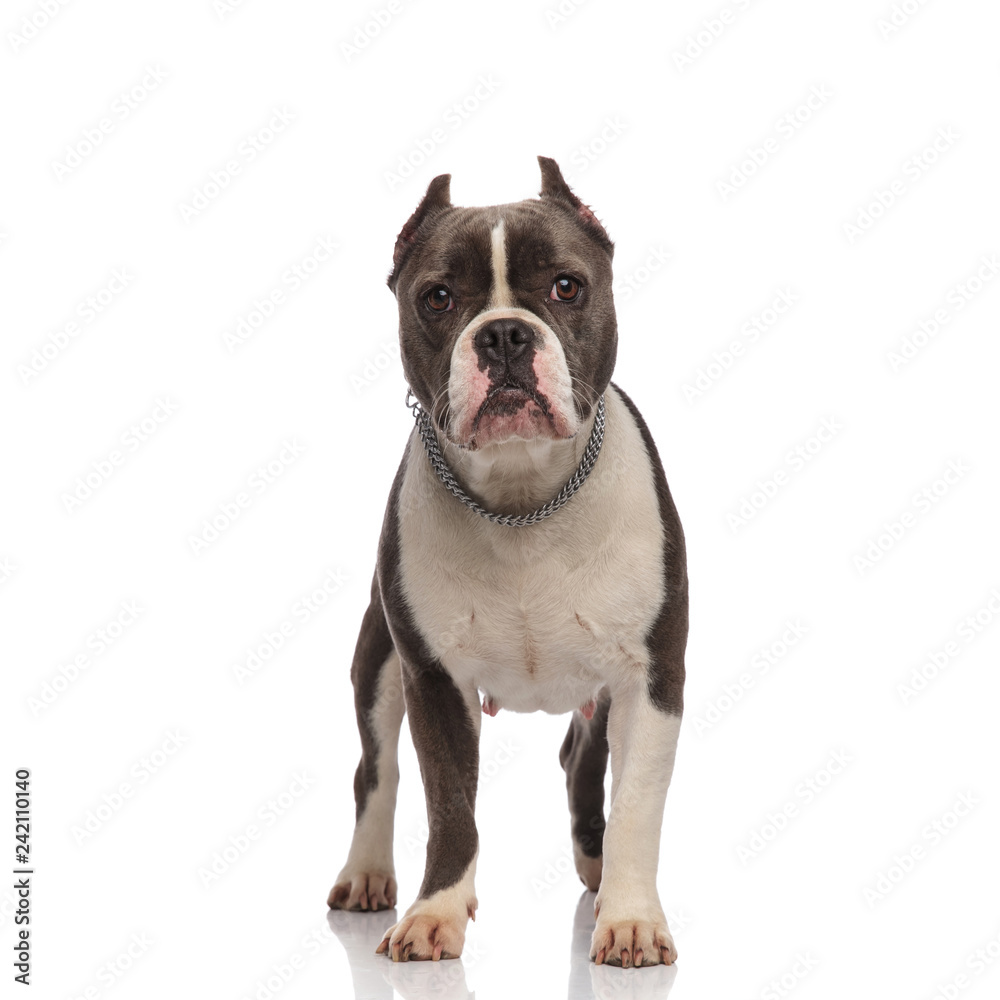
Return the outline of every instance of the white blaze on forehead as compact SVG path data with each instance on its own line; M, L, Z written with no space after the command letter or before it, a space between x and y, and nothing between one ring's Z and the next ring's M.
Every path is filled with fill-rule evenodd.
M515 305L508 282L504 223L502 219L491 230L491 256L493 276L493 282L489 307L496 308L511 307Z

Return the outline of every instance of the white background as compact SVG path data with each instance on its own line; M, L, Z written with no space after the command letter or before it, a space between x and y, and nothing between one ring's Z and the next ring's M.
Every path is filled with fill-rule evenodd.
M46 997L334 997L361 996L563 996L648 997L996 996L1000 963L977 965L977 948L1000 956L997 758L998 545L997 396L998 234L997 7L985 0L905 0L910 16L885 1L563 5L403 0L363 48L349 49L376 7L366 2L90 3L7 3L2 14L0 525L4 779L32 768L33 995ZM664 824L659 887L681 954L675 970L597 970L586 961L590 901L566 862L570 831L557 750L569 719L505 714L483 721L478 912L461 963L392 965L371 955L389 916L327 916L325 897L349 847L358 745L347 669L369 586L383 506L410 424L401 369L392 356L396 306L384 283L396 234L434 174L451 171L455 204L489 204L537 195L537 153L554 156L614 237L620 342L616 376L650 423L688 536L692 611L685 721ZM404 736L395 842L401 911L419 889L425 810L415 754ZM293 625L281 648L242 684L234 668L286 620ZM253 501L198 554L190 541L243 490ZM234 350L224 340L276 287L288 294ZM741 331L783 290L795 303L754 341ZM298 453L262 493L247 483L294 439ZM954 654L918 694L899 689L949 643ZM6 982L12 977L13 892L0 888ZM806 633L763 673L757 653L780 643L790 621ZM198 876L234 839L248 848L212 883ZM142 610L101 653L99 635L130 601ZM13 806L5 806L3 868L13 868ZM120 290L96 315L85 302L109 285ZM321 237L338 245L326 262L308 260ZM294 266L312 272L294 291L281 278ZM67 501L90 474L97 485L81 503ZM278 133L263 132L278 110L292 120ZM292 609L320 588L307 620ZM221 191L211 175L238 164ZM89 154L86 133L109 124ZM768 817L791 812L778 835ZM939 309L939 333L920 332ZM97 472L116 449L123 464Z

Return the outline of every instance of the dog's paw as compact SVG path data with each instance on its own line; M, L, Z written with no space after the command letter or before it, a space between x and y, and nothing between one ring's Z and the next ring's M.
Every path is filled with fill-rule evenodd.
M590 957L597 965L604 964L628 968L634 966L671 965L677 960L677 951L665 920L662 916L652 919L621 919L613 920L599 915L592 938Z
M474 918L476 903L474 898L463 910L441 905L432 900L419 900L410 907L403 919L386 931L383 939L376 949L376 954L385 954L395 962L415 960L435 960L459 958L464 946L466 925L470 917Z
M341 874L338 881L330 891L327 902L331 909L359 910L370 910L391 909L396 905L397 893L397 885L393 874L385 872L363 872L352 875Z

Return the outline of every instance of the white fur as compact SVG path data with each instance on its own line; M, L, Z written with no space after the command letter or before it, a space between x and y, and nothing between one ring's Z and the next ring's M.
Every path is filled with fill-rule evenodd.
M502 218L491 230L491 252L493 276L494 278L489 308L509 308L515 305L508 281L505 242L504 222Z
M653 474L638 427L617 393L609 386L603 451L583 489L551 519L525 529L493 525L463 507L437 480L418 439L413 438L400 499L401 580L416 623L431 648L462 690L480 689L502 709L563 713L590 701L606 683L614 693L645 681L648 655L644 639L663 601L663 534ZM460 479L470 475L487 504L502 511L510 500L536 502L513 485L529 470L543 471L531 490L545 489L542 502L554 495L576 467L586 440L582 434L574 440L497 446L492 466L487 455L478 452L456 471ZM505 461L512 465L503 475L491 476L494 464L502 470Z
M393 839L394 815L399 778L397 754L399 736L404 709L400 664L397 653L393 649L382 668L376 700L371 713L371 722L377 734L380 749L377 768L378 784L368 795L364 809L355 829L348 858L336 881L342 883L362 874L375 872L393 875Z
M392 958L406 958L400 954L408 946L412 947L412 957L432 958L436 946L441 947L446 955L456 957L460 955L464 945L465 931L469 917L473 917L478 906L474 885L478 851L458 882L423 899L417 899L406 911L402 919L387 930L377 950L384 950Z
M613 695L609 713L608 732L613 780L610 812L603 843L603 873L595 905L597 919L592 938L591 956L601 961L620 963L623 949L630 954L629 962L634 963L639 951L645 964L672 963L677 956L656 887L660 839L665 800L672 774L681 717L664 713L653 706L643 685Z
M610 918L633 902L660 907L655 888L660 837L666 795L671 780L681 717L662 712L652 705L643 687L613 696L609 713L608 734L613 782L609 819L604 836L604 876L597 902L603 914Z

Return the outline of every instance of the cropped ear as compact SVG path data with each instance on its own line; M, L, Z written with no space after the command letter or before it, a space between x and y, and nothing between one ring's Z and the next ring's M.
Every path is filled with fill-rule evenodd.
M402 263L415 242L419 229L427 218L441 210L451 207L450 194L450 174L441 174L432 179L423 198L416 209L405 224L396 239L393 256L393 267L387 279L387 284L395 293L395 285Z
M542 178L541 198L558 201L570 208L591 234L599 241L609 254L613 254L614 245L604 228L591 209L574 194L565 180L558 165L554 159L538 155Z

